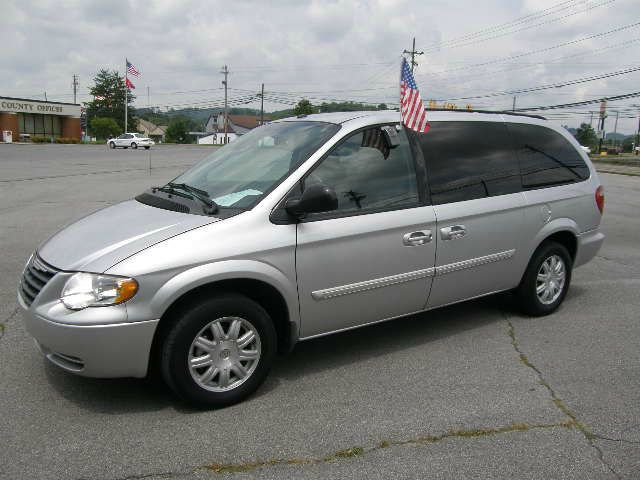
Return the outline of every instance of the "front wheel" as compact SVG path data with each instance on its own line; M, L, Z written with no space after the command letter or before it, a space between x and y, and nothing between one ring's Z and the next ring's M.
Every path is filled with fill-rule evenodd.
M555 311L563 301L570 285L572 270L572 258L564 246L555 242L547 242L540 246L531 259L520 284L516 291L520 308L524 313L533 316L540 316L547 315Z
M224 294L193 305L177 315L173 326L167 333L162 345L161 362L162 375L166 382L179 396L192 403L204 406L221 407L239 402L255 391L266 378L276 353L276 333L271 318L261 306L248 298L237 294Z
M132 141L131 146L133 149L137 149L138 147L136 143L134 141L133 143Z
M115 143L113 142L109 142L109 146L111 149L115 149L116 147Z

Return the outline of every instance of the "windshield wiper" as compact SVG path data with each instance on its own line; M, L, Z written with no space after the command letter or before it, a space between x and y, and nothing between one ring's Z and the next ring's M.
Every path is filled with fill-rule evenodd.
M218 213L219 207L209 196L208 192L184 183L178 183L170 182L166 185L161 187L153 187L153 190L158 190L183 196L180 192L180 190L186 192L189 196L198 200L205 205L204 212L208 214L213 214Z
M210 197L208 193L204 190L192 186L185 183L179 183L169 182L168 186L174 189L177 189L185 191L193 195L193 197L197 199L203 203L207 208L206 213L213 214L217 213L220 207Z

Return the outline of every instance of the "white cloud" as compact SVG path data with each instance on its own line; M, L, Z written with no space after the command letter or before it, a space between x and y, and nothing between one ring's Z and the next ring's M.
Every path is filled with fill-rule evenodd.
M551 14L540 20L546 24L487 41L473 41L466 45L433 50L435 45L560 4L559 0L423 1L419 0L251 1L162 0L143 2L116 0L110 2L5 0L0 18L0 43L7 47L0 58L0 95L38 98L46 90L49 98L63 101L71 99L71 75L80 74L82 100L87 100L86 92L98 68L123 69L125 55L144 73L136 82L143 106L146 102L146 85L151 86L151 103L161 105L213 101L222 98L220 66L230 65L229 87L257 91L263 81L267 91L314 92L310 97L395 102L397 95L399 53L410 47L415 35L418 49L430 52L418 58L417 79L425 98L469 96L579 78L637 65L640 43L589 55L590 51L640 36L640 28L508 62L433 75L437 72L538 49L631 23L637 16L636 0L621 0L555 21ZM635 91L640 73L529 95L518 95L517 105L552 104ZM473 106L485 108L510 108L512 99L506 96L472 101ZM591 5L603 4L604 0L566 3L565 16ZM620 128L630 132L637 122L625 119L620 121ZM584 53L588 55L562 60L565 56ZM567 121L574 127L581 118L575 117ZM637 99L619 103L623 105L640 103ZM279 104L267 103L268 108L281 108ZM231 97L244 94L232 89ZM205 90L188 94L174 92ZM588 119L587 107L581 120ZM505 30L493 29L496 36Z

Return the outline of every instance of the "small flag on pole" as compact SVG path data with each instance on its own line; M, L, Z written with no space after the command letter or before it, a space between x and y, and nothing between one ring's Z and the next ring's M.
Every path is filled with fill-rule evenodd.
M126 61L127 70L128 74L138 77L140 76L140 72L136 69L134 65L129 62L127 58Z
M400 92L400 108L402 120L405 126L413 130L421 133L425 133L429 130L430 126L428 122L424 105L411 71L406 60L403 57L401 69Z
M133 83L127 78L126 77L125 83L127 88L130 89L135 89L135 87Z

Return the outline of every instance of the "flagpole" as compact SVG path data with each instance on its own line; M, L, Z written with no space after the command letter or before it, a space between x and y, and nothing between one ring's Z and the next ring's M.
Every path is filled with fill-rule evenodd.
M403 62L405 59L404 54L400 54L400 65L399 74L398 85L399 87L402 81L402 74ZM399 108L400 120L400 124L403 125L402 110L402 97L400 93L400 91L398 91L399 95Z
M124 133L127 133L128 110L128 77L127 60L125 57L125 108L124 129Z

